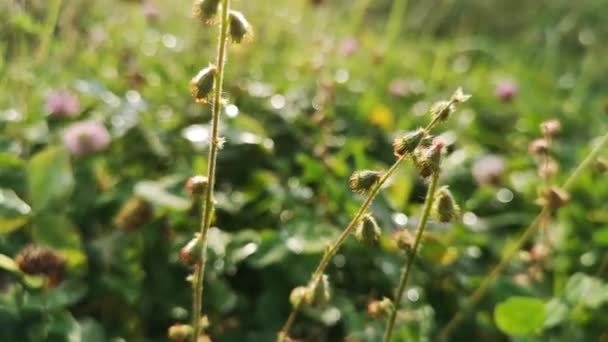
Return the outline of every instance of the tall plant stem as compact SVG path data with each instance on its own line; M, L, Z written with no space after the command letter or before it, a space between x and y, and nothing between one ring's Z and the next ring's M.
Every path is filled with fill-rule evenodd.
M228 38L229 14L230 0L221 0L221 8L218 40L217 57L217 73L214 83L214 90L212 107L211 130L211 134L207 173L208 183L204 196L200 234L200 238L202 242L202 252L200 261L195 265L193 287L194 308L192 324L193 329L192 341L196 342L201 330L200 324L202 312L202 298L204 287L204 274L206 261L207 247L207 237L210 226L214 206L213 199L213 195L218 151L220 147L219 127L220 121L220 114L222 106L222 100L221 96L222 92L224 71Z
M467 300L466 308L470 309L476 305L483 297L489 287L508 265L512 259L522 247L533 235L538 229L540 221L551 212L546 206L541 211L525 230L521 236L509 251L503 255L500 261L484 279L480 285ZM587 169L600 153L608 144L608 132L600 140L596 146L578 166L567 179L562 186L566 190L570 190L574 183L579 177L583 171ZM460 309L452 318L442 330L439 335L438 341L446 341L452 332L465 317L464 311Z
M387 323L383 341L388 342L390 341L394 326L397 314L407 283L420 243L430 215L434 199L439 177L439 171L435 171L431 177L431 181L428 188L422 215L418 225L417 232L412 249L408 256L405 267L404 266L398 288L395 294L394 306Z

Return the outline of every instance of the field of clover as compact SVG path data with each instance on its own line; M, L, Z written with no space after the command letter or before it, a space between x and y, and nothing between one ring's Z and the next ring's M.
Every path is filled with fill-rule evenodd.
M247 342L572 341L608 341L608 66L604 59L608 52L608 1L440 0L194 0L182 1L140 0L4 0L0 6L0 341L130 342L135 341Z

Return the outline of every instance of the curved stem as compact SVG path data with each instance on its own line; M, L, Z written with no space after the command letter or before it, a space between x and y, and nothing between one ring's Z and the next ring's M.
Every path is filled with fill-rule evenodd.
M200 333L200 323L202 315L202 296L204 288L203 284L207 250L207 235L210 227L212 214L214 205L213 200L213 195L215 180L217 157L220 145L219 129L222 100L221 96L222 92L227 43L228 39L229 14L230 0L222 0L221 5L220 22L217 53L217 73L214 83L214 93L212 107L211 130L210 148L209 152L207 173L208 183L204 196L200 235L200 238L203 244L201 259L195 266L193 288L194 306L193 318L192 325L194 330L192 337L193 342L197 340Z
M512 248L502 257L500 261L484 279L480 285L467 300L466 308L472 308L482 299L490 285L506 267L512 259L538 228L540 222L550 211L546 206L541 211L527 228ZM562 187L566 190L569 190L580 175L597 157L604 147L608 146L608 133L602 137L600 141L596 146L578 166L564 183ZM452 332L465 317L465 313L461 310L456 313L442 330L439 335L438 341L446 341Z
M439 170L432 175L431 182L428 188L422 215L417 230L417 232L412 250L407 260L406 264L403 270L399 285L395 295L394 307L387 323L383 341L385 342L389 342L391 337L398 310L400 305L415 258L425 229L430 215L434 199L439 177Z

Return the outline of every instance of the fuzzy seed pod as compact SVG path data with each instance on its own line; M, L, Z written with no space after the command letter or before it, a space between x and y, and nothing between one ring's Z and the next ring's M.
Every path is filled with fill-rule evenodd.
M379 181L382 176L382 172L377 171L365 170L360 171L355 171L349 179L349 186L352 191L362 194L369 190Z
M456 203L450 191L446 185L437 191L435 199L433 205L433 212L435 217L441 222L447 223L448 222L452 222L460 217L460 208Z
M148 202L138 197L132 197L123 205L115 218L115 223L118 228L124 231L134 231L151 220L153 216L153 208Z
M384 296L382 300L373 300L368 303L368 313L372 318L376 319L384 317L389 315L394 310L394 306L391 300Z
M185 184L186 190L191 197L195 198L199 197L203 195L208 185L208 179L206 176L199 175L193 176L188 179Z
M455 108L454 104L450 101L439 101L434 103L431 107L430 111L434 121L435 120L441 122L446 121L451 113L454 112Z
M308 293L311 292L309 288L305 286L298 286L291 291L289 299L291 304L294 308L299 307L304 304L307 304L306 300L311 297Z
M427 134L426 129L420 128L414 131L408 132L402 136L395 138L393 144L393 152L396 157L400 157L406 154L411 154L416 149L423 139Z
M326 276L324 273L320 278L314 279L309 283L307 293L306 291L305 303L314 307L318 307L323 305L327 303L331 298L331 290L327 274Z
M168 336L169 340L177 342L187 341L185 340L193 333L193 329L190 325L177 323L173 325L168 329Z
M411 251L413 247L415 239L414 235L409 231L405 229L401 230L399 230L394 236L394 238L398 248L403 250L407 252Z
M50 282L49 284L52 288L61 281L66 267L66 261L65 257L54 250L46 247L34 245L28 245L22 249L15 258L15 261L20 270L25 273L31 275L40 275L47 276Z
M561 123L559 120L555 119L551 119L542 123L540 127L541 127L541 131L545 137L554 137L558 135L561 131Z
M193 13L199 20L205 24L209 24L213 22L213 19L217 14L220 0L196 0L193 5Z
M186 244L180 251L180 259L183 264L187 266L193 266L201 261L202 253L203 242L200 238L199 234L195 234L195 237Z
M413 160L416 167L419 173L422 178L426 178L439 171L440 167L441 157L441 151L444 145L440 142L437 142L427 148L423 149L417 149Z
M464 93L462 87L458 87L455 91L452 96L450 101L456 104L461 103L463 103L469 100L472 96L472 95Z
M545 189L541 191L541 196L537 202L541 205L546 206L552 210L556 210L562 207L568 203L570 196L568 192L561 188L554 186Z
M237 11L231 10L229 14L229 34L232 41L236 43L240 43L244 40L246 41L251 39L253 36L253 30L251 26L245 17L242 13Z
M541 138L533 140L529 145L528 148L529 154L534 156L537 155L546 155L549 151L549 144L547 140L542 138Z
M357 227L355 232L355 236L358 241L367 245L373 245L377 244L382 233L382 232L376 221L370 214L364 216L362 220Z
M537 171L539 176L545 179L549 179L555 176L559 171L559 165L556 161L551 158L548 158L546 162L544 161L539 164L538 169Z
M208 67L201 69L195 77L193 77L189 84L190 91L192 95L197 103L208 103L211 94L213 90L215 78L217 73L217 69L215 65L210 64Z
M594 162L593 165L594 171L601 175L605 174L608 170L608 161L605 159L601 158L597 158Z

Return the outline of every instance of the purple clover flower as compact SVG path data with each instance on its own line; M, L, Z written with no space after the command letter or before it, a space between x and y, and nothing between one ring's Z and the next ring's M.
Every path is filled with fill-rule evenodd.
M486 155L478 160L473 164L472 171L473 177L477 184L482 185L497 185L501 182L503 174L505 170L505 164L504 160L500 156L494 155Z
M71 153L76 156L80 156L89 154L103 150L110 144L111 138L109 132L103 124L97 121L91 120L74 123L66 128L62 137L63 142Z
M68 91L51 91L46 98L45 110L50 116L58 118L67 118L76 116L79 112L80 107L80 103L78 97L74 94Z
M358 51L359 47L359 43L357 39L353 37L352 37L344 39L340 43L338 49L341 55L348 57L353 55Z
M500 101L505 102L509 102L517 95L518 91L518 85L516 81L510 79L506 79L498 82L495 92L496 96Z

